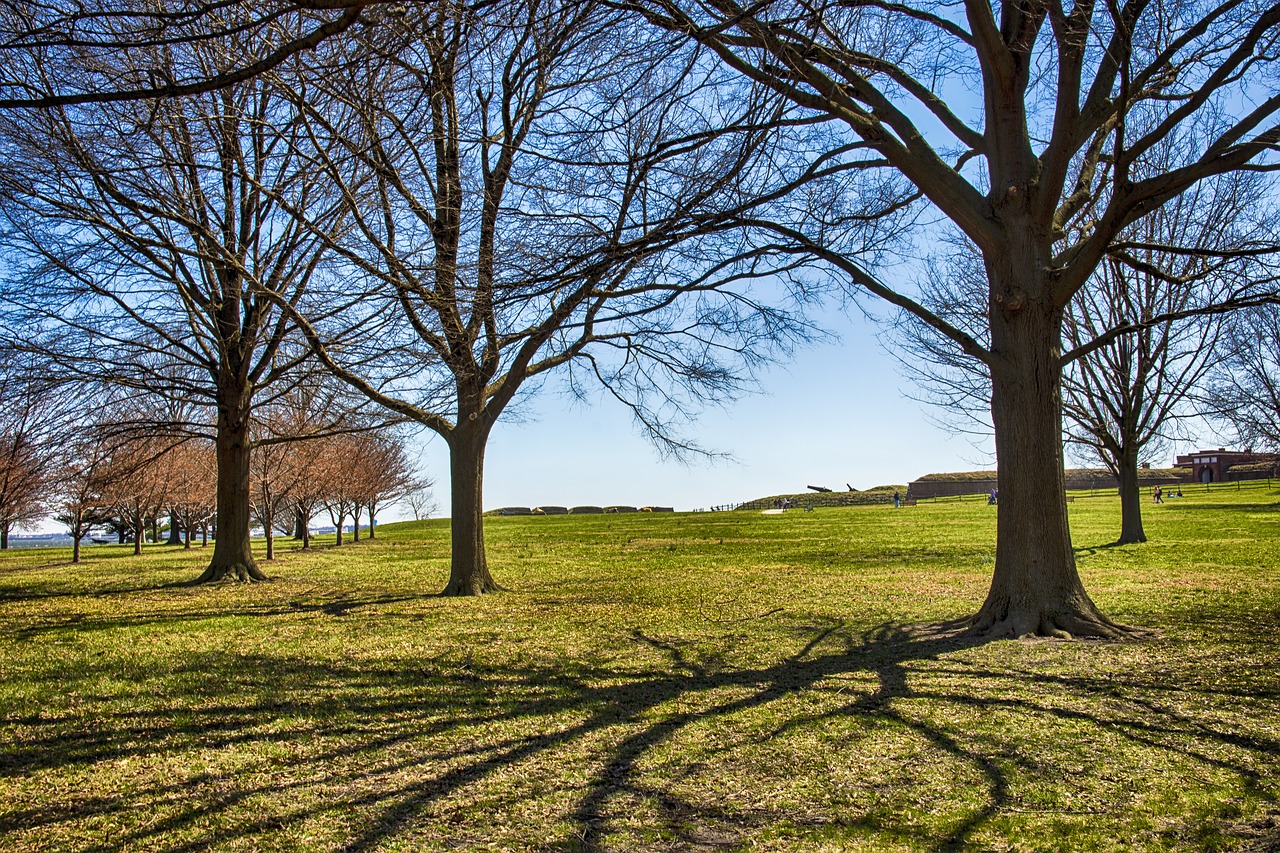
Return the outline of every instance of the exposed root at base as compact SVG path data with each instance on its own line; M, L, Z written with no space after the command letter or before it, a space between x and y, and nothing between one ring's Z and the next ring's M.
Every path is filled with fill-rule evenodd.
M1128 642L1151 639L1156 633L1148 629L1115 623L1099 613L1031 611L1018 611L999 618L981 612L972 618L970 626L962 635L971 638L1034 640L1048 639L1061 640L1099 640L1113 642Z
M218 566L210 565L197 579L191 582L195 585L225 581L233 581L246 583L263 582L268 580L267 576L260 571L256 565L247 565L240 562L231 566Z
M509 591L508 589L489 580L487 583L475 584L451 583L437 595L441 597L468 597Z

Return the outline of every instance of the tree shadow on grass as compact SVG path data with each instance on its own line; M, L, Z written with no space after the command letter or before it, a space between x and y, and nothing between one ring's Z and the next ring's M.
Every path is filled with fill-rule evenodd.
M48 601L60 599L84 599L84 592L82 588L74 587L63 590L55 590L0 586L0 604ZM135 594L178 589L190 586L185 580L159 583L145 583L103 587L94 591L94 598L107 598L117 596L127 596Z
M860 633L835 623L792 627L793 652L759 665L733 665L731 647L710 655L686 640L634 629L627 640L635 650L613 665L547 661L489 667L464 658L320 663L280 656L214 650L148 684L148 702L112 712L109 725L90 725L70 711L8 717L0 730L16 734L0 762L0 780L117 771L115 767L177 764L172 772L125 778L128 790L102 790L0 810L0 835L84 839L86 827L119 824L123 829L77 849L110 850L131 847L195 851L214 846L276 846L274 834L307 824L341 820L343 850L456 845L481 842L489 824L469 808L512 809L550 795L559 840L529 845L591 852L649 843L652 849L709 850L738 844L766 831L804 838L872 837L935 851L969 849L989 822L1012 806L1014 774L1038 773L1037 756L1011 751L1005 741L974 735L947 719L955 714L1032 716L1057 726L1094 728L1144 750L1172 751L1208 770L1232 774L1253 795L1268 797L1267 781L1257 768L1280 754L1280 743L1256 731L1248 736L1182 710L1169 696L1186 685L1165 685L1137 674L1121 686L1103 677L1068 677L1015 666L996 667L963 653L982 642L888 623ZM807 732L833 730L848 733L844 749L855 755L866 747L857 732L889 736L935 756L966 786L972 803L957 806L931 825L895 819L890 812L912 795L912 764L901 756L886 755L877 762L901 780L857 805L797 807L781 799L749 802L697 789L694 778L720 778L744 770L737 757L784 746ZM81 674L89 686L114 673L114 663ZM810 768L773 769L772 785ZM82 700L106 709L112 697L85 695ZM701 742L700 732L723 734L722 743ZM1206 689L1202 701L1230 699ZM204 756L253 757L222 763ZM644 808L644 827L629 813Z

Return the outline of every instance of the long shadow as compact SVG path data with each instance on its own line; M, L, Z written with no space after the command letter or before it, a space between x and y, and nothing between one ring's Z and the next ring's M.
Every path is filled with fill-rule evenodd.
M292 600L285 604L255 605L201 609L145 611L133 610L126 617L90 616L74 613L58 618L46 618L39 624L13 631L11 636L24 640L72 629L79 631L106 631L152 625L198 622L221 618L255 618L264 619L294 614L319 613L335 617L345 616L361 609L399 603L420 602L423 596L402 594L359 596L348 594L320 601ZM95 592L95 597L189 587L189 582L181 582Z
M30 732L0 755L0 779L134 760L153 761L197 743L201 751L268 746L280 740L276 723L283 718L326 720L321 742L290 761L287 781L247 770L231 777L213 772L153 783L141 790L10 810L0 818L0 834L110 818L133 827L88 851L140 847L187 850L239 843L252 846L276 829L337 810L359 816L343 849L361 852L399 843L433 810L492 779L520 773L559 751L604 743L565 817L575 830L560 847L593 853L607 849L628 801L639 798L654 805L672 847L730 846L750 834L792 819L783 809L768 807L744 813L730 802L693 801L643 769L648 759L696 723L720 722L792 697L810 695L827 698L813 714L790 710L760 740L780 740L800 729L845 717L909 732L949 760L969 768L983 781L981 804L966 811L933 836L886 828L870 815L838 817L842 826L868 832L898 832L912 846L939 851L966 849L983 826L1010 805L1009 755L963 742L962 733L912 713L911 704L922 700L980 712L1002 707L1066 722L1093 724L1146 749L1177 750L1205 766L1235 774L1250 793L1265 795L1267 782L1258 768L1280 754L1280 743L1260 735L1246 736L1181 714L1139 676L1123 686L1102 678L1052 676L1031 670L989 668L953 656L983 643L887 623L859 634L836 622L794 628L795 651L766 665L734 667L693 654L681 643L636 629L629 637L650 665L534 665L489 668L471 661L397 660L383 665L324 663L214 650L175 675L185 687L179 707L170 702L114 715L110 726L82 727L76 717L45 713L4 720ZM1105 716L1052 703L956 689L922 688L915 683L924 662L932 683L952 684L976 677L999 684L1037 683L1053 695L1079 696L1120 689L1125 699ZM875 685L832 703L829 679L860 675ZM129 821L139 802L185 804L150 822ZM253 804L265 797L287 800L287 805L261 814ZM314 796L316 785L353 792L332 800ZM1200 749L1178 748L1169 732L1193 736ZM346 603L355 606L407 599L399 595ZM1230 761L1224 746L1250 758ZM238 819L219 825L219 816L234 813Z
M12 587L0 587L0 604L31 602L62 599L83 599L85 595L83 588L75 588L59 591L39 590L19 590ZM174 581L163 583L152 583L94 589L94 598L105 598L157 591L179 589L191 585L186 581Z

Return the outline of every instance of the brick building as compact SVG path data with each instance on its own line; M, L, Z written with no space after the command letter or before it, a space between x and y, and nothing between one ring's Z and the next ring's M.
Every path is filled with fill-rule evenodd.
M1276 463L1277 454L1239 451L1229 451L1224 448L1210 449L1177 456L1174 466L1190 470L1190 479L1196 482L1207 483L1239 479L1254 479L1254 472L1237 471L1233 473L1232 469L1237 466L1257 467L1261 463ZM1260 476L1267 477L1267 471Z

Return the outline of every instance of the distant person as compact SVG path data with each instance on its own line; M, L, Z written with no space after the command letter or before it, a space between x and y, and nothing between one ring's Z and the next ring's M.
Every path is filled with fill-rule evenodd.
M996 488L992 488L988 495L988 505L996 505L998 502L998 492Z
M893 504L895 509L898 509L900 507L901 499L899 492L895 491L893 495Z
M1179 485L1176 492L1176 497L1180 498L1184 497L1182 490L1180 485Z
M1163 504L1162 490L1160 485L1156 485L1153 489L1153 499L1155 504Z

